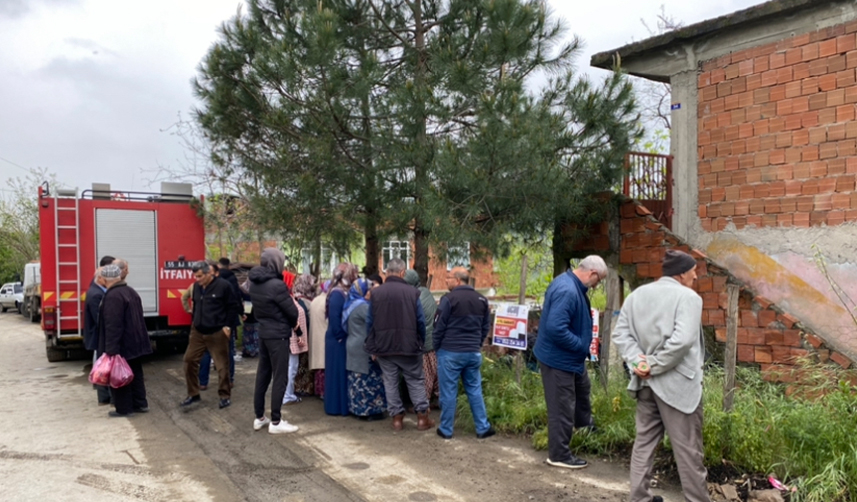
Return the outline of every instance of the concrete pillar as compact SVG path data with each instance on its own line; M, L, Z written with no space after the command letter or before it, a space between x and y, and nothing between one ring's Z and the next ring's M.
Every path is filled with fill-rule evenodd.
M698 75L694 64L692 70L680 72L671 77L672 106L671 121L671 153L674 157L673 166L673 208L672 229L678 236L691 243L695 242L695 238L701 229L698 216L698 185L697 163L698 159L697 142Z

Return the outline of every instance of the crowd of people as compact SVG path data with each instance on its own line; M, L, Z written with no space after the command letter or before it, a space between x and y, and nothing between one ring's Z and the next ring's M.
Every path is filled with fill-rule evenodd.
M285 257L279 249L267 248L241 284L229 268L229 261L194 263L194 280L181 300L192 319L189 343L183 359L187 396L179 405L188 408L200 401L208 379L206 356L210 355L218 376L219 408L230 407L234 376L235 336L243 320L243 356L258 358L254 397L254 429L276 434L296 432L299 427L286 421L281 408L314 394L322 398L326 414L372 420L391 418L392 430L402 431L408 406L417 414L417 429L424 432L436 426L429 414L433 406L441 411L436 434L446 440L453 438L455 413L460 381L468 400L478 439L495 435L484 405L481 377L482 349L491 326L491 310L487 299L472 287L467 268L452 268L447 277L448 293L438 301L400 258L388 261L384 276L360 277L357 266L345 262L336 267L330 280L317 285L315 276L284 271ZM631 502L662 501L650 490L654 452L665 431L669 433L686 498L694 502L708 500L703 464L701 383L704 348L701 330L701 299L694 291L696 260L685 252L670 250L664 255L662 279L634 290L624 303L612 337L632 377L628 388L637 399L637 435L631 459ZM547 289L533 355L537 360L544 388L548 426L548 465L578 470L589 464L571 452L569 445L575 429L597 432L590 404L590 383L586 367L592 335L592 313L587 293L607 276L608 268L602 257L588 256L575 268L557 276ZM135 375L132 385L117 389L97 388L98 403L115 405L109 416L118 417L149 411L140 359L151 352L139 295L125 283L128 262L104 256L87 294L85 309L85 344L95 354L123 355ZM271 386L268 419L265 398Z

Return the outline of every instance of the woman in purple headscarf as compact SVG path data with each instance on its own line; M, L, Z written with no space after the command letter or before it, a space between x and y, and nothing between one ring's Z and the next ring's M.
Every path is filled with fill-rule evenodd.
M358 277L358 270L356 266L350 263L340 263L334 272L331 284L331 290L327 296L326 315L328 322L328 327L325 337L325 373L324 408L326 413L330 415L348 415L348 403L346 357L346 347L345 342L347 333L343 326L342 319L343 309L348 298L348 292L354 282Z

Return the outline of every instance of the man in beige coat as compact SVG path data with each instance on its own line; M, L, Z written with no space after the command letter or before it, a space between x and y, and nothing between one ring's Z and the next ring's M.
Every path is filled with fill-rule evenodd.
M633 449L630 468L631 502L662 502L662 497L651 494L652 464L656 448L666 431L670 438L685 498L689 502L709 502L703 458L702 429L703 412L702 399L702 372L704 349L701 327L702 298L691 289L696 277L696 260L686 253L668 249L663 261L663 276L658 281L637 288L625 301L612 336L621 356L633 371L628 389L637 399L636 426L637 434Z

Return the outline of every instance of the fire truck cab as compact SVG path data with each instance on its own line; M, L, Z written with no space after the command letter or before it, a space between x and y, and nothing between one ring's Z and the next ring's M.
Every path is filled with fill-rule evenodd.
M204 224L199 209L202 200L193 197L191 184L162 183L161 193L127 192L112 191L108 184L93 184L93 188L79 193L77 189L52 189L46 184L39 188L40 257L41 269L41 325L46 338L46 351L49 362L88 356L83 346L84 306L86 295L101 258L108 255L128 261L127 282L141 297L148 331L153 342L187 343L191 319L181 306L181 295L193 280L192 263L205 258Z

